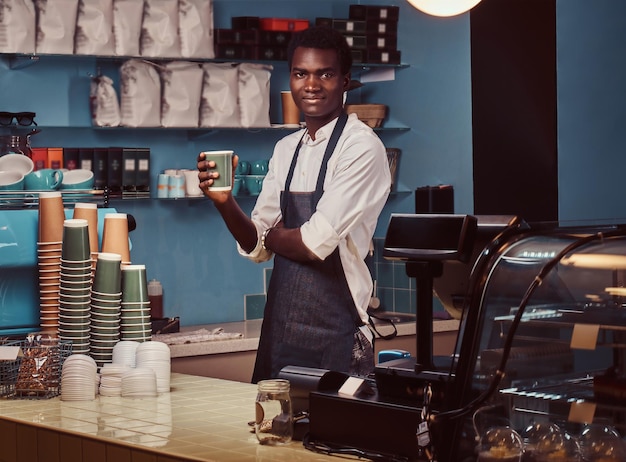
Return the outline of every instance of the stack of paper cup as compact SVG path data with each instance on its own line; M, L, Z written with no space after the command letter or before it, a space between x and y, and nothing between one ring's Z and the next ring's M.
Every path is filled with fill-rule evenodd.
M128 217L126 213L107 213L104 217L101 252L121 254L122 260L122 265L127 265L131 264L129 240Z
M40 295L40 326L42 331L48 333L56 335L59 327L59 296L61 252L62 248L63 225L65 217L61 193L57 191L43 192L39 194L38 217L38 236L37 249Z
M113 346L119 341L120 331L121 299L121 257L118 253L98 253L96 268L93 280L91 295L90 332L90 354L96 361L99 367L112 361Z
M122 292L120 332L122 340L132 340L140 342L151 340L151 332L150 303L148 295L146 272L145 265L128 265L122 267Z
M90 309L92 270L89 246L88 225L86 220L80 219L68 219L64 221L63 230L59 292L59 336L61 340L72 341L73 353L89 354L90 316Z
M59 321L59 300L61 245L61 240L57 243L48 243L38 242L37 255L38 260L40 305L40 325L42 332L55 335L58 333Z
M94 270L99 248L98 223L98 219L97 204L93 203L76 203L74 206L73 218L87 220L88 224L88 228L90 249L90 253L92 260L92 266Z

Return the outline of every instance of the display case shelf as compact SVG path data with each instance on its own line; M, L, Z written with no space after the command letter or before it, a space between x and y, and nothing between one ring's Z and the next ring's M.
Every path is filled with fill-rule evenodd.
M50 190L42 191L28 190L20 191L22 190L10 191L4 190L0 192L0 210L15 209L24 209L37 207L39 203L39 193L46 192L51 192ZM107 190L87 189L83 190L64 190L60 191L64 205L71 205L80 202L95 203L102 206L107 207L111 198L111 196Z

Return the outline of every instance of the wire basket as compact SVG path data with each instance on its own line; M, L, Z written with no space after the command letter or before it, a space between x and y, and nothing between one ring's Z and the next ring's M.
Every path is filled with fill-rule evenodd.
M397 186L397 181L398 167L401 150L397 148L386 148L387 156L388 161L391 175L391 191L395 191Z
M15 399L47 399L60 395L61 374L63 363L67 357L72 353L72 342L55 339L45 339L35 342L27 340L7 342L5 346L20 346L23 355L12 361L0 361L0 396Z

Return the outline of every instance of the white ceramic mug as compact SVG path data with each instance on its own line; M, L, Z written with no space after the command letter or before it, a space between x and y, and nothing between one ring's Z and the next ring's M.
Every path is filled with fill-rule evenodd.
M23 154L8 153L0 157L0 171L15 171L20 172L24 177L30 173L34 170L34 164L32 160L27 156Z
M94 185L94 174L92 171L84 169L76 169L74 170L69 170L64 173L63 179L61 185L61 189L92 189Z
M21 172L15 171L0 171L0 190L5 190L9 191L16 190L24 190L24 176Z
M186 195L190 197L195 197L202 196L203 192L200 188L199 183L198 170L184 170L183 172L185 177L185 181Z

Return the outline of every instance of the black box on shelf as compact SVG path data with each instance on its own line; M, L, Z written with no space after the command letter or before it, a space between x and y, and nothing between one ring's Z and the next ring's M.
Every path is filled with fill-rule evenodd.
M120 195L122 191L123 181L123 148L119 147L109 147L108 152L107 185L112 195Z
M397 50L397 35L388 35L370 34L366 34L367 49L393 50Z
M103 189L107 186L108 176L108 148L94 148L93 162L94 180L94 189Z
M318 26L329 27L333 28L333 18L323 17L319 17L315 18L315 25Z
M353 63L366 63L367 61L367 55L366 50L356 49L351 49L351 52Z
M80 169L83 169L93 171L93 158L94 148L79 148L79 162L78 164Z
M260 46L256 48L255 55L254 59L263 60L270 60L283 61L287 60L287 49L284 47Z
M256 16L239 16L231 18L231 25L232 29L260 29L260 17Z
M136 175L137 165L136 152L135 148L122 148L122 188L124 192L136 192Z
M344 34L365 34L366 30L367 23L365 21L361 21L346 19L333 19L332 28L335 29Z
M344 35L349 46L354 49L367 49L367 37L364 35Z
M150 191L150 148L136 148L136 170L135 179L136 191L141 192L146 192Z
M283 47L287 47L292 36L292 32L284 31L272 31L260 30L259 33L259 44L263 46Z
M397 50L373 50L369 49L371 50L366 50L366 62L376 64L401 64L401 52Z
M247 30L243 29L214 29L215 39L215 44L222 45L254 45L259 43L259 31L255 29L251 29Z
M398 21L399 17L399 6L385 6L371 5L351 4L349 7L349 18L359 20L370 20L374 19L386 21Z
M63 166L65 169L72 170L79 168L79 148L67 147L69 148L63 148Z
M215 45L215 52L216 58L225 59L232 59L236 60L241 59L255 59L256 48L254 46L234 45Z
M398 25L397 21L371 20L365 21L365 32L368 34L389 35L393 36L397 36Z

